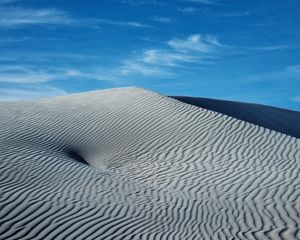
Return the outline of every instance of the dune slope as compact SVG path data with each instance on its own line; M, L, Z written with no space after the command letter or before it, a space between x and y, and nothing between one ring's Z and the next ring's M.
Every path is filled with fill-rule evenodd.
M300 200L300 139L261 127L212 111L192 106L152 92L135 88L126 88L92 92L36 101L0 103L0 239L62 239L66 240L81 239L156 239L300 239Z
M289 135L300 138L300 112L257 104L244 103L224 100L211 99L207 98L192 97L180 96L171 96L173 98L186 103L211 110L234 117L257 125Z

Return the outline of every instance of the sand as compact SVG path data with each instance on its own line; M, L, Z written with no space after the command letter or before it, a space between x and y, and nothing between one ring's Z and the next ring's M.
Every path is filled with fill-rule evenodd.
M223 100L212 99L206 98L188 97L180 96L173 96L173 98L189 104L211 110L231 116L251 123L295 137L300 138L300 112L274 107L267 106L259 104L248 103Z
M300 239L300 139L213 111L187 104L146 90L135 88L123 88L85 93L34 101L0 103L0 239L7 240L18 239L111 239L115 240L144 239L194 239Z

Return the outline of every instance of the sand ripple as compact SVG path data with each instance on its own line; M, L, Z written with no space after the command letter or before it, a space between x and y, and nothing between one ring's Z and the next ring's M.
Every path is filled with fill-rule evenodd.
M145 240L208 239L300 239L300 139L202 108L198 108L152 92L134 88L125 88L87 93L36 101L0 103L0 239L6 240L33 239L62 239L66 240L81 239Z

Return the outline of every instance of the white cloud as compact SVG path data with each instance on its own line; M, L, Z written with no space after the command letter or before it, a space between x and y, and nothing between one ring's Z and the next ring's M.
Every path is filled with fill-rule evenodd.
M183 52L190 51L194 51L207 53L212 52L216 50L216 47L221 47L221 45L218 40L217 37L211 35L207 35L195 34L189 36L185 39L173 39L168 42L170 46L178 51Z
M171 23L172 22L171 18L167 17L158 16L154 16L153 15L152 20L159 22L166 23Z
M86 21L87 23L98 24L106 24L110 25L123 26L139 28L153 28L152 26L137 22L133 21L117 21L109 19L91 19Z
M119 81L119 72L114 69L110 69L108 70L101 67L96 67L98 68L91 68L83 70L73 69L65 69L63 70L63 74L60 75L60 78L67 79L79 79L104 81L108 81L111 83L115 83Z
M172 74L166 71L162 68L158 66L145 64L145 63L132 59L134 60L129 60L123 61L123 65L121 67L121 72L120 70L121 75L133 75L131 74L137 75L135 74L141 75L147 77L151 76L164 77L171 76Z
M110 25L130 27L141 28L153 28L151 26L141 23L134 21L117 21L109 19L76 19L71 17L64 11L57 9L34 9L10 7L0 7L0 28L7 28L24 26L29 25L67 25L78 26L97 27L104 24Z
M121 3L128 4L133 6L148 5L163 5L164 3L157 0L113 0Z
M27 66L17 65L1 65L0 68L0 82L11 83L32 83L45 82L49 81L53 79L53 75L49 73L42 70L34 70Z
M50 53L43 54L39 53L27 56L26 60L29 64L25 65L23 55L19 53L15 56L15 62L23 61L23 65L0 65L0 82L7 83L23 84L44 83L56 80L84 80L86 79L91 80L108 81L111 83L121 83L126 79L141 75L147 77L173 77L181 71L184 71L192 65L196 65L199 70L199 63L203 66L214 62L219 55L219 50L222 46L216 36L196 34L188 36L183 39L174 38L167 42L160 42L164 45L161 48L145 49L120 62L120 66L110 68L96 67L95 65L91 67L81 67L77 69L62 67L43 67L49 62L61 57L74 59L75 58L97 58L97 56L85 56L73 54L70 55L66 54L59 55ZM173 71L175 67L179 71Z
M16 83L21 84L43 83L55 80L63 80L75 78L97 78L93 74L89 74L83 73L78 70L71 69L65 68L43 68L35 66L19 65L0 65L0 82L5 83Z
M185 40L177 39L173 39L165 43L167 47L160 49L147 49L127 60L122 62L121 69L121 74L140 74L144 76L157 76L174 77L176 74L173 68L184 68L188 66L187 64L197 64L206 65L212 63L218 55L218 48L222 47L217 38L209 35L196 35L189 35Z
M239 12L225 13L221 13L215 14L212 16L220 18L225 17L239 17L248 16L252 14L248 11L243 11L245 12Z
M192 13L196 11L197 9L193 7L187 7L183 8L177 8L178 11L185 13Z
M148 64L163 65L171 67L178 66L178 63L199 63L199 57L187 54L180 53L172 51L163 50L151 49L152 50L147 50L143 52L142 59L143 62Z
M67 93L64 90L46 85L27 85L26 87L22 86L7 87L1 88L0 89L0 101L12 101L28 99L33 99L49 97L64 95Z
M43 63L48 62L50 63L57 60L65 59L69 61L75 61L73 60L80 61L84 60L87 61L98 61L103 58L102 57L101 55L89 55L77 53L73 52L74 53L61 51L60 52L44 51L30 51L30 49L29 49L25 51L13 51L9 50L4 52L2 52L2 56L0 53L0 61L18 62L27 63Z
M145 77L163 77L168 78L177 76L174 71L170 70L175 67L182 67L182 63L199 63L199 58L185 54L179 53L173 50L152 49L148 49L143 51L138 55L124 61L122 63L120 70L115 70L116 76L120 71L121 75L117 77L122 77L122 75L130 75L132 76L137 75L141 75Z
M77 77L82 75L82 74L79 70L71 69L69 70L67 70L66 73L67 76L72 76Z
M186 2L191 2L204 4L211 5L220 5L220 1L216 0L180 0Z
M68 16L65 12L57 9L30 9L10 7L8 8L0 8L0 27L14 27L24 25L34 25L53 24L66 25L73 24L76 22Z
M277 50L281 50L286 49L291 47L291 45L275 45L273 46L254 47L250 47L247 49L256 50L270 51Z
M33 38L25 37L20 38L10 37L6 37L4 38L0 38L0 44L15 43L28 41L32 39Z
M109 70L99 67L92 67L84 69L79 69L59 67L40 67L36 65L16 65L11 64L9 65L0 65L0 83L11 84L40 84L47 83L53 81L81 80L90 80L107 81L111 83L115 83L119 81L120 69L109 69Z

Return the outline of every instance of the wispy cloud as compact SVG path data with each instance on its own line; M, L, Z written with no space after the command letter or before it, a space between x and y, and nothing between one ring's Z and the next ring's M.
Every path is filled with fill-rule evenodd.
M165 5L165 3L158 0L114 0L112 1L119 2L124 4L128 4L133 6L148 5Z
M151 49L153 50L148 50L144 51L141 59L144 63L160 65L173 67L178 65L177 63L181 62L186 63L200 63L199 59L200 60L197 56L190 55L188 54L184 54L174 51Z
M123 75L138 74L145 76L173 77L177 74L173 71L171 71L171 68L178 67L176 68L182 67L182 64L187 63L200 63L200 59L198 57L180 53L170 50L151 49L149 50L145 50L138 56L133 57L123 62L120 73L121 72Z
M249 55L249 51L269 51L283 48L288 46L279 45L277 46L272 46L245 48L245 49L232 46L224 45L216 35L202 34L194 34L183 38L173 38L166 42L164 42L161 48L145 49L126 60L122 62L119 73L120 72L124 75L133 75L135 74L145 76L154 76L174 77L183 69L189 69L192 71L192 66L198 65L197 69L201 68L205 68L209 65L214 63L224 56L234 53L243 53ZM290 66L283 71L278 73L265 74L263 78L271 78L274 76L294 76L299 71L300 73L300 65ZM247 78L252 80L263 76L254 76Z
M0 101L12 101L28 99L33 99L49 97L65 95L66 93L64 90L50 86L43 84L44 85L38 84L31 84L33 85L29 85L23 86L25 85L18 86L20 85L15 85L12 87L4 87L0 88Z
M180 0L178 1L190 2L203 4L212 5L221 5L220 1L218 0Z
M42 84L50 83L53 81L84 81L82 80L101 81L108 82L112 84L120 83L120 81L122 74L120 73L123 69L118 68L114 67L108 69L101 66L80 67L76 68L68 67L42 66L38 64L27 65L9 64L4 65L0 65L0 83L5 84L14 84L18 85L23 84L23 85Z
M173 39L168 42L169 45L178 51L182 52L191 51L203 52L206 53L215 51L217 47L221 47L221 45L218 40L216 36L211 35L207 35L196 34L188 36L186 39Z
M183 13L192 13L196 11L197 9L193 7L187 7L183 8L177 8L177 10Z
M105 24L110 25L130 27L139 28L154 28L154 27L149 25L134 21L117 21L109 19L88 19L84 21L86 22L88 26L90 22L91 23L97 25L101 25Z
M291 45L271 45L273 46L269 46L255 47L250 47L247 49L260 50L267 51L280 50L287 49L291 47Z
M27 37L22 37L18 38L14 37L6 37L4 38L0 38L0 44L13 43L23 42L31 40L33 38Z
M65 78L69 76L69 75L68 71L61 70L57 69L43 69L36 67L32 66L20 65L0 65L0 82L9 83L40 83L47 82L52 80Z
M214 61L218 54L218 48L222 47L216 36L204 35L197 34L195 35L191 35L184 39L179 39L175 38L165 43L164 48L158 49L150 49L144 50L139 54L123 62L121 73L126 74L140 74L144 76L169 76L174 77L176 74L173 68L184 68L190 64L205 65L210 64Z
M152 17L152 21L153 20L157 22L167 23L171 23L172 21L172 19L168 17L156 16L156 15Z
M163 68L161 66L144 64L145 63L136 59L129 59L131 60L127 60L123 61L120 71L120 75L119 77L126 75L141 75L145 77L170 77L174 75Z
M106 81L114 84L119 82L120 80L119 75L120 77L120 73L114 68L106 69L108 68L98 67L92 67L84 69L65 69L61 70L63 73L62 77L64 77L64 79L71 79L75 80L76 79L85 80L89 80Z
M98 27L104 25L111 25L128 27L141 28L151 28L153 27L139 22L133 21L119 21L108 19L89 18L85 19L78 19L71 16L66 12L62 10L58 9L32 9L16 7L0 7L0 28L7 28L24 26L29 25L61 25L93 27Z
M114 77L115 72L111 71L98 70L92 69L93 68L83 70L71 68L53 67L40 67L37 65L12 65L0 65L0 83L19 84L31 84L44 83L56 80L65 81L65 80L86 79L93 80L110 81L112 82L116 80L117 75Z
M244 12L239 12L223 13L219 13L212 15L215 17L220 18L229 17L233 17L231 18L237 17L250 16L251 14L251 12L247 11L242 11Z
M0 65L2 61L5 65L8 61L11 64L20 64L29 66L36 65L46 64L51 66L54 63L61 60L66 61L70 64L74 62L91 61L96 62L100 61L104 58L99 55L89 55L75 52L65 51L61 51L57 52L53 51L34 51L29 49L27 50L20 51L4 50L2 52L2 56L0 53ZM1 64L0 67L1 70Z
M56 9L33 9L17 8L11 7L7 8L7 7L3 8L3 6L0 10L0 27L14 27L24 25L40 25L45 24L66 25L73 24L76 22L68 16L64 11Z

